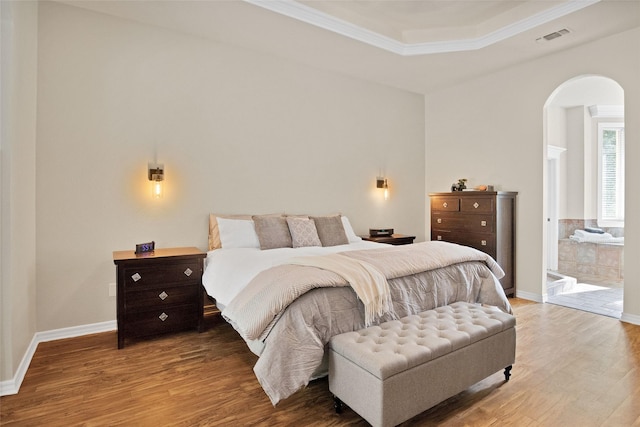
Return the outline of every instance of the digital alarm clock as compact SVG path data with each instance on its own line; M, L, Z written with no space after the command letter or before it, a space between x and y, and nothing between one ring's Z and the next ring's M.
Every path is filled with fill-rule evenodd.
M394 229L390 228L385 228L387 229L369 229L370 238L371 237L385 237L392 236L394 233Z
M146 243L136 244L135 254L142 254L147 253L154 252L155 246L155 241L153 241Z

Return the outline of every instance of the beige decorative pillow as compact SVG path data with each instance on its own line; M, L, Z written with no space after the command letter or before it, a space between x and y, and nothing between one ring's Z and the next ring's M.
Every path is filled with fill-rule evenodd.
M300 217L288 217L286 219L292 239L292 244L293 248L315 246L323 246L320 240L316 229L315 222L307 217L304 218Z
M223 215L215 214L211 213L209 219L209 225L208 246L209 250L219 249L222 247L220 237L219 229L217 221L218 217L222 218L231 219L239 219L250 220L252 219L251 215Z
M346 244L350 243L346 235L340 215L332 215L334 216L309 217L314 220L318 235L323 246L333 246Z
M286 247L292 247L292 241L287 222L285 217L281 215L257 215L252 217L254 222L257 235L260 242L260 247L262 250Z

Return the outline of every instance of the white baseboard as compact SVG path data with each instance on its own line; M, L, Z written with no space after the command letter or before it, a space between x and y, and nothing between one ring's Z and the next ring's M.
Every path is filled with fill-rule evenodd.
M32 339L23 357L13 378L13 379L0 382L0 396L17 394L21 385L23 380L37 347L36 334Z
M97 333L107 332L117 330L117 323L114 319L113 321L109 321L85 325L78 326L59 329L49 331L37 332L35 335L37 343L44 342L75 337Z
M544 302L543 301L543 296L540 294L533 293L529 292L521 291L516 290L516 297L540 303Z
M70 338L97 333L112 331L117 329L117 325L116 320L91 324L40 332L35 333L12 380L0 381L0 396L17 394L39 343L61 339Z
M624 322L630 323L636 325L640 325L640 316L626 313L623 312L620 320Z

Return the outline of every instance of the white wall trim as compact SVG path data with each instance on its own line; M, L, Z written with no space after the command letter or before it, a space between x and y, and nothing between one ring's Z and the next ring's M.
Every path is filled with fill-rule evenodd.
M640 316L623 312L620 320L624 322L629 323L636 325L640 325Z
M17 394L39 343L99 333L117 330L117 324L114 319L113 321L109 321L73 327L63 328L49 331L37 332L32 339L13 378L13 379L0 382L0 396Z
M592 118L624 118L624 105L593 105L588 107L590 114Z
M544 303L543 296L540 294L534 293L516 290L516 297L540 303Z
M0 396L17 394L24 378L37 347L36 334L32 339L23 357L13 378L13 379L0 382Z
M76 337L80 336L117 330L117 324L115 320L72 327L58 329L49 331L37 332L35 336L37 343L56 340Z
M547 159L550 160L556 160L560 158L561 154L565 152L567 149L563 147L560 147L552 145L547 145Z
M409 44L361 27L295 1L291 0L243 0L246 2L318 27L391 52L403 56L424 55L429 54L475 50L483 48L587 7L599 2L601 0L571 0L505 26L487 34L474 38Z

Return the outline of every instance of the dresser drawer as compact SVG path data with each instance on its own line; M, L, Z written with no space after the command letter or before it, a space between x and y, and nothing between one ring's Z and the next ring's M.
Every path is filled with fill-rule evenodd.
M431 210L441 212L458 212L460 209L460 199L457 197L433 197L431 200Z
M431 219L431 225L433 229L454 231L457 230L465 230L470 232L493 233L495 229L495 221L493 215L467 215L459 213L455 213L451 214L447 213L433 213Z
M196 281L200 280L202 273L202 260L187 263L160 265L148 267L134 267L126 268L123 274L126 287L131 287L135 288L155 285L160 284L192 284Z
M125 316L125 321L124 328L127 336L144 336L160 334L194 328L198 323L198 308L194 303L188 305L165 307L154 309L147 311L128 311Z
M167 286L148 289L143 290L127 291L125 302L125 309L156 309L169 306L174 306L188 304L192 304L198 296L199 287L194 285L192 286Z
M431 240L444 241L450 242L472 247L488 254L495 259L496 257L496 242L495 235L491 234L457 232L438 230L432 230L431 236Z
M490 213L494 212L494 202L493 198L485 197L467 197L460 200L460 211L467 213Z

